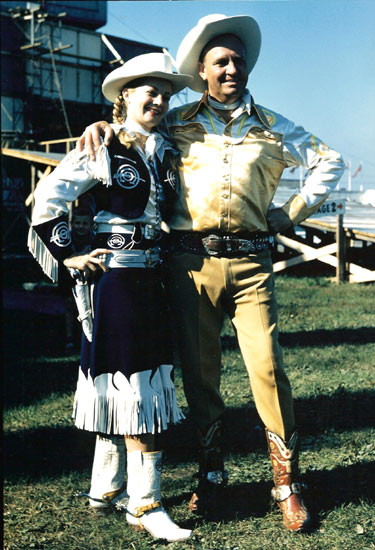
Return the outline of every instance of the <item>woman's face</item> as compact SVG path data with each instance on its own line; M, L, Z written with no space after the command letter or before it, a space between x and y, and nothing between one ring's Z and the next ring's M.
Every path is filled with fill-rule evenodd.
M147 131L151 131L160 122L167 111L169 106L169 101L172 94L172 86L170 82L166 80L152 77L145 79L143 84L134 88L124 89L122 93L127 107L127 117L136 122Z

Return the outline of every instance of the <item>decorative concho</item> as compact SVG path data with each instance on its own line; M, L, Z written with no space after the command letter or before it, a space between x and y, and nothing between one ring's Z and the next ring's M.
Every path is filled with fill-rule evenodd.
M71 243L71 236L67 222L64 221L59 223L53 228L51 237L49 242L53 242L56 245L60 247L68 247Z
M177 179L176 172L173 170L168 169L166 175L165 181L170 184L173 188L174 190L176 187Z
M140 176L139 172L136 167L129 164L122 164L118 169L116 173L113 177L117 180L117 182L122 188L127 189L132 189L136 187L140 181L145 181Z
M108 238L107 242L108 246L113 249L121 249L126 243L125 237L123 235L119 234L113 234Z

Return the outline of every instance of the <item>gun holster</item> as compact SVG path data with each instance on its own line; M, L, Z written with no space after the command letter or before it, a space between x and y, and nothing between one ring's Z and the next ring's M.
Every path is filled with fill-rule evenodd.
M93 326L93 317L92 312L90 290L91 286L84 277L78 277L75 273L74 278L76 282L72 289L73 295L77 306L78 312L78 320L81 322L84 333L89 342L93 341L92 340Z

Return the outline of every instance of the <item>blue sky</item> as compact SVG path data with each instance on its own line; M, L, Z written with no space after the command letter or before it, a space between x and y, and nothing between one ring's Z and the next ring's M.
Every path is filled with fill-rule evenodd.
M334 148L342 153L346 161L350 161L353 173L362 160L362 170L353 181L353 187L362 183L375 189L375 0L287 0L193 1L170 0L160 1L118 1L108 1L108 24L99 31L113 35L166 47L174 57L184 35L195 25L199 18L211 13L221 13L227 15L250 15L256 19L262 31L262 47L258 61L249 78L248 86L256 102L279 112L308 129ZM194 92L190 92L182 98L192 102L197 96Z

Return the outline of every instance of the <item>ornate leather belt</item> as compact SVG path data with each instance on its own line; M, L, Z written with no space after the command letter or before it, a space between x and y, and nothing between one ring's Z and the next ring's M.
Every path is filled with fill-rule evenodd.
M142 250L125 250L111 251L111 254L102 256L105 260L107 267L112 268L153 268L157 266L161 263L159 249L155 248L156 249Z
M235 257L244 256L250 254L255 254L272 246L274 242L274 237L266 233L232 234L204 233L198 232L172 231L172 241L177 249L181 249L184 251L199 254L212 256Z

